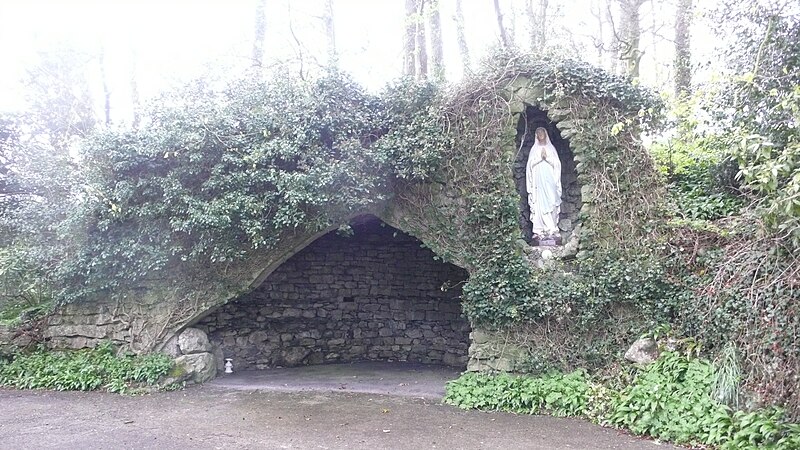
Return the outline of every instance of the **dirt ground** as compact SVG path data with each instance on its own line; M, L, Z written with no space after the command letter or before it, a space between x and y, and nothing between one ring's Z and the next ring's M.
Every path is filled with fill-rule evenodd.
M348 367L336 369L322 366L316 368L294 369L236 374L180 391L133 396L99 393L0 390L0 449L176 448L225 449L238 448L285 449L642 449L674 448L578 420L461 410L440 404L439 396L449 369L428 371L414 368L386 371L378 367Z

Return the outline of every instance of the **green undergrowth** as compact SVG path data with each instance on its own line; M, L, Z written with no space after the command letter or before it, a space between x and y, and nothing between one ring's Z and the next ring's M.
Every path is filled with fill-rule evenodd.
M675 352L665 352L656 362L631 374L622 372L616 378L596 379L580 369L567 374L553 373L537 377L504 374L494 375L467 373L448 384L445 402L462 408L504 411L522 414L549 414L557 416L583 417L599 424L627 429L634 433L680 444L718 447L725 449L793 449L800 448L800 424L789 422L782 410L776 408L762 409L750 412L736 411L713 399L712 390L716 374L715 366L705 359L688 357Z
M118 393L136 393L147 387L156 386L160 378L167 374L173 366L171 359L165 354L152 354L140 356L123 355L118 357L111 343L104 343L94 348L72 351L48 351L42 348L27 354L17 354L7 361L0 360L0 386L5 386L24 389L78 390L82 391L101 390Z

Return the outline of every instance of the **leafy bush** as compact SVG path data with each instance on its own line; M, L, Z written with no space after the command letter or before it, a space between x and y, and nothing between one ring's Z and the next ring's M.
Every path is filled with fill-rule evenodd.
M494 410L528 414L547 413L558 416L581 416L602 424L624 427L637 434L642 434L683 444L719 446L725 449L754 449L768 448L785 450L796 449L800 440L800 425L789 422L782 410L773 408L747 412L732 412L730 408L713 400L711 393L715 377L715 367L709 361L672 352L664 352L658 360L618 386L619 380L609 379L604 383L594 381L581 369L566 375L554 373L537 378L505 374L495 375L467 373L448 384L444 402L465 409Z
M728 450L748 448L757 448L784 449L788 450L800 448L800 424L790 423L785 419L784 412L776 407L768 409L749 412L737 411L732 417L729 439L724 442L721 448Z
M700 359L690 359L675 353L666 352L654 363L637 376L633 383L624 389L612 402L612 413L608 419L610 424L628 428L635 433L651 435L661 439L682 443L696 443L719 444L726 438L730 425L730 418L726 407L713 401L711 397L711 386L714 381L714 372L712 364Z
M26 257L24 250L17 247L10 246L4 248L0 246L0 324L14 325L24 318L30 318L38 315L49 309L52 298L52 294L41 271L32 265Z
M769 448L792 449L800 437L800 429L797 424L788 423L782 410L774 408L749 412L738 411L733 414L730 408L712 399L712 392L716 378L716 369L709 361L697 358L689 358L678 353L664 352L657 361L643 370L631 384L612 397L610 414L607 420L610 424L625 427L638 434L644 434L679 443L721 446L725 448Z
M728 216L737 212L743 205L742 199L715 188L712 181L712 173L715 166L696 165L692 167L690 171L675 177L670 186L670 192L676 203L677 209L677 214L686 218L712 220Z
M160 377L168 373L172 366L172 360L164 354L152 354L141 356L116 356L113 347L110 343L104 343L92 349L60 352L52 352L41 349L29 354L18 354L9 362L0 362L0 385L24 389L80 390L84 391L103 389L110 392L125 393L138 386L155 385Z
M163 98L144 118L149 126L138 130L109 131L95 134L84 143L84 159L95 174L84 208L90 210L89 237L75 257L65 258L59 268L64 291L58 296L61 302L73 301L102 288L115 292L144 281L166 267L225 265L257 249L271 248L287 232L316 232L347 219L349 213L362 210L391 196L391 182L428 180L438 169L441 154L448 141L436 99L440 92L430 86L408 83L388 89L381 98L370 95L345 75L333 70L318 79L305 81L283 74L244 77L214 91L200 82Z
M677 140L666 145L653 145L650 150L658 166L660 172L666 177L670 194L677 208L676 214L686 219L695 219L714 220L736 213L743 205L742 197L736 195L736 187L732 185L731 177L729 173L732 160L726 156L728 142L718 137L700 137L692 136L688 142Z
M464 409L476 409L497 410L530 414L547 413L557 416L579 416L585 413L591 389L584 372L579 370L566 375L555 373L536 378L503 374L495 376L473 373L468 373L456 380L448 383L444 402Z
M759 210L769 228L795 248L800 248L800 140L793 134L784 148L777 147L762 136L755 135L748 137L737 153L741 169L740 173L749 188L760 196ZM794 96L795 121L800 120L800 87L797 87Z

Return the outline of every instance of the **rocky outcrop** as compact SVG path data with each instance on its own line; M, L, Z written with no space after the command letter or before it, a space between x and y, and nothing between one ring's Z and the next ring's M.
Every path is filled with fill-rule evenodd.
M39 325L36 321L32 321L17 327L12 327L0 325L0 356L9 355L22 350L28 349L40 344L42 339Z
M200 384L211 380L216 376L217 368L212 353L195 353L197 354L183 355L175 359L175 364L180 372L182 377L186 382Z

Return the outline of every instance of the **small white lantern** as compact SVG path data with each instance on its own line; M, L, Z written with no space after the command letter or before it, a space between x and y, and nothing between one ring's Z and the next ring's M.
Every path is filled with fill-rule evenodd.
M226 374L233 373L233 368L232 359L230 358L226 358L225 360L226 362L224 368L225 366L225 372Z

